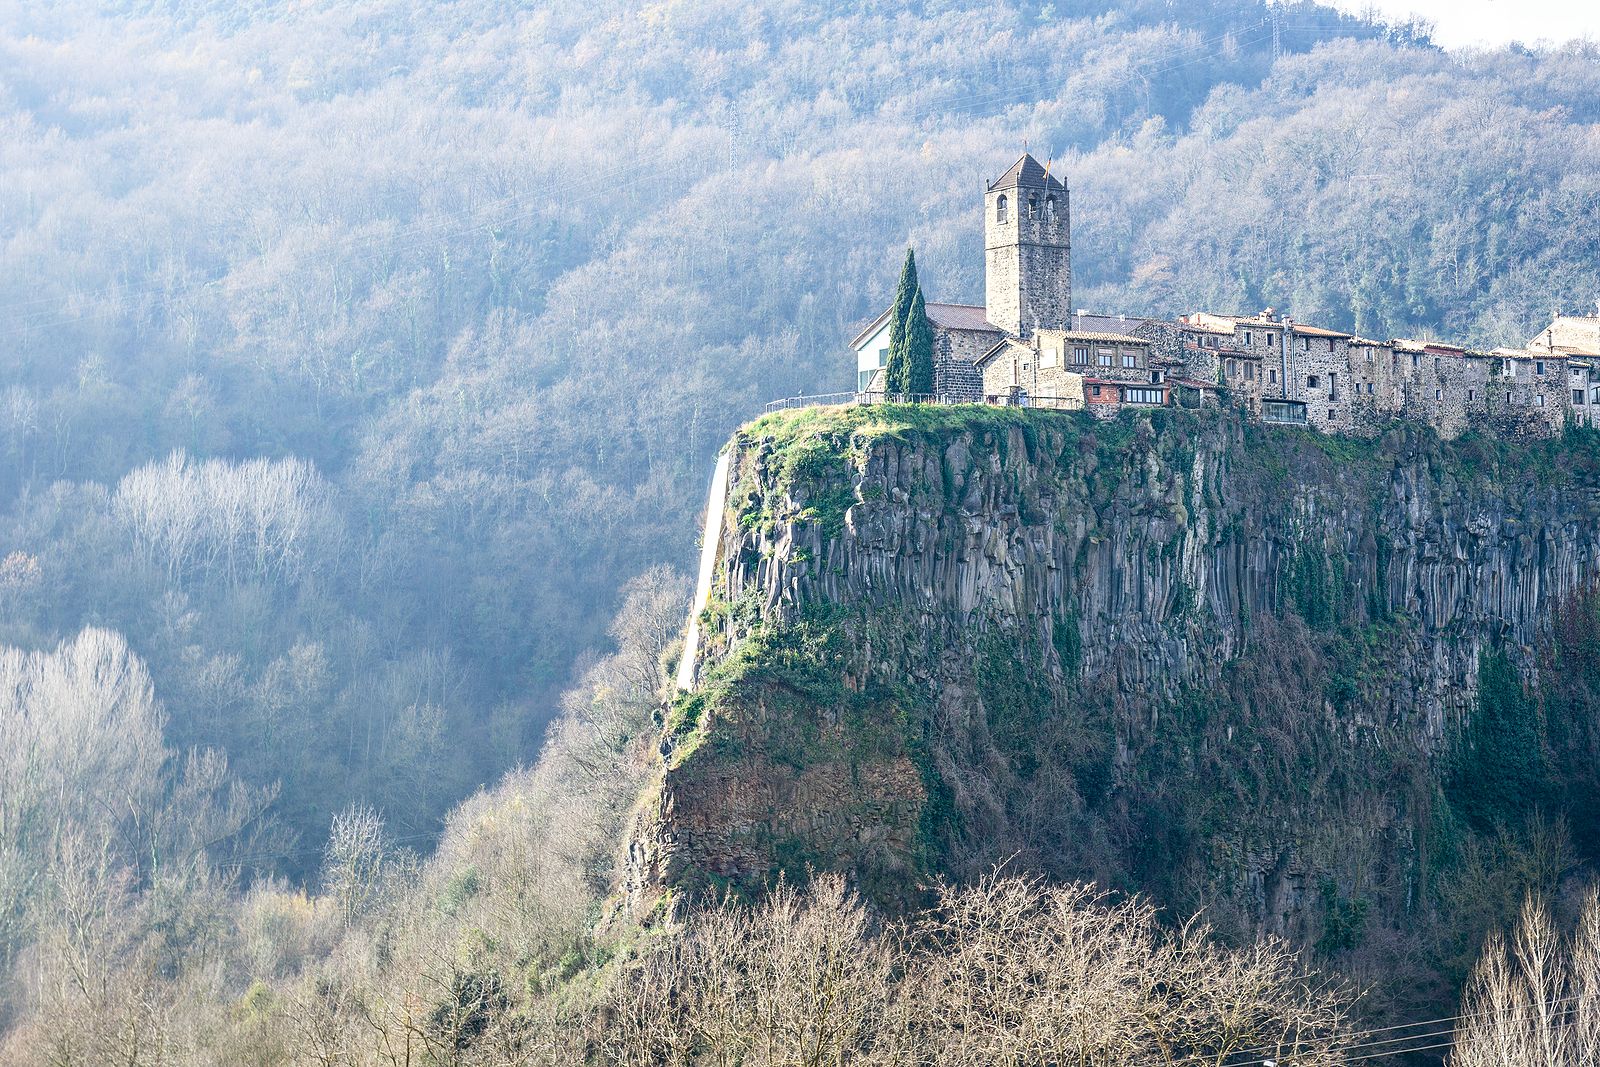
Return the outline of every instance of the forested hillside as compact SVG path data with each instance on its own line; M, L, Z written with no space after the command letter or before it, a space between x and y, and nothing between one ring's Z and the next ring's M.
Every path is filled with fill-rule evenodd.
M1520 340L1554 307L1587 304L1600 289L1600 66L1593 51L1444 55L1413 28L1370 25L1309 4L1281 8L1277 36L1261 3L1133 3L1113 15L1080 3L508 5L488 3L145 3L0 6L0 641L47 651L91 625L119 637L148 668L167 750L212 750L272 825L245 865L302 877L316 865L333 815L354 801L374 805L401 841L426 848L450 805L535 754L560 694L600 650L623 583L656 562L689 560L708 461L729 430L771 396L846 385L845 338L887 299L904 246L914 242L930 294L968 300L981 292L978 187L1031 143L1074 187L1079 303L1102 310L1279 309L1372 333L1437 332L1480 342Z

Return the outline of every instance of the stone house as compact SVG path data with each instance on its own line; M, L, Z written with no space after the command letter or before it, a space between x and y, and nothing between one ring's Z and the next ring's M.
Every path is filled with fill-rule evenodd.
M1568 403L1572 420L1579 425L1592 426L1600 425L1600 316L1557 316L1545 330L1527 342L1527 351L1565 358L1568 372Z
M1098 414L1111 415L1125 404L1147 406L1166 403L1167 390L1163 384L1164 370L1152 368L1153 348L1150 340L1125 334L1042 328L1026 340L1006 338L981 356L975 365L981 377L985 402L1071 408L1089 407Z
M937 393L948 398L977 402L983 386L973 366L980 356L1006 335L986 321L983 306L927 302L926 312L934 330L935 388ZM886 366L890 344L890 308L886 309L850 342L857 356L857 392L883 392L881 370Z
M1106 416L1130 405L1229 402L1265 422L1307 426L1320 431L1374 436L1398 419L1424 421L1449 438L1479 426L1512 435L1552 435L1570 421L1600 426L1600 316L1560 315L1522 350L1475 351L1442 342L1401 338L1379 341L1305 323L1267 309L1253 316L1196 312L1173 321L1137 316L1091 314L1071 308L1070 197L1064 182L1028 153L984 189L985 305L927 303L934 334L935 390L941 400L1084 408ZM883 311L850 342L857 359L857 393L881 400L889 340L889 310Z
M1008 338L1029 342L1039 329L1066 330L1071 316L1070 199L1065 185L1030 154L1025 154L997 180L986 184L984 198L985 306L927 303L927 312L934 329L935 392L946 400L975 401L982 399L985 387L977 361ZM889 309L885 310L850 342L857 359L857 391L880 392L873 385L888 356Z

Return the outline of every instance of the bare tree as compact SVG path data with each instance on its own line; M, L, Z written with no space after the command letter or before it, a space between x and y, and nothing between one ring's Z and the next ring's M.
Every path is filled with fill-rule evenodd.
M353 926L368 910L377 899L391 859L391 850L381 816L369 807L353 805L334 817L325 851L322 872L323 886L346 927Z
M1557 932L1545 903L1534 897L1526 902L1519 928L1509 943L1496 934L1490 937L1463 1000L1462 1017L1450 1063L1455 1067L1576 1067L1600 1062L1600 889L1591 887L1586 895L1576 930L1566 939Z

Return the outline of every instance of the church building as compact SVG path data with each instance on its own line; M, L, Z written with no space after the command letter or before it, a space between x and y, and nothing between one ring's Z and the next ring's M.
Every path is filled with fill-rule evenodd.
M1068 369L1071 351L1086 352L1083 344L1111 344L1115 349L1113 378L1130 377L1148 385L1148 341L1116 332L1075 337L1082 344L1066 345L1063 338L1075 332L1071 298L1070 197L1065 184L1030 154L1025 154L997 180L986 184L984 198L985 306L929 302L925 307L935 335L935 393L948 400L975 401L988 400L995 389L1023 388L1038 382L1041 360L1052 364L1043 370ZM857 357L857 389L863 393L882 392L882 374L889 351L890 309L886 309L850 342ZM1050 395L1053 385L1028 390L1031 395Z

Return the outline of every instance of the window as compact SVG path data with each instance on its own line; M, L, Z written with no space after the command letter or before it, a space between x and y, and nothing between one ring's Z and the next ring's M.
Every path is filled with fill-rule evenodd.
M1545 365L1543 361L1535 361L1535 371L1536 375L1543 375L1545 372Z
M1367 385L1367 391L1368 395L1373 395L1374 391L1374 383L1369 382Z
M1545 397L1542 393L1536 396L1536 405L1542 407L1545 405Z
M1269 368L1269 383L1276 384L1277 380L1277 375L1278 373L1276 368Z
M1435 357L1435 365L1434 367L1436 375L1442 373L1442 361L1440 357Z
M1516 377L1517 371L1517 365L1515 361L1508 358L1505 362L1504 372L1507 377Z
M1236 362L1232 359L1227 359L1225 366L1225 373L1227 377L1232 378L1236 376Z
M1277 400L1265 400L1262 404L1262 412L1264 421L1276 423L1304 425L1307 421L1307 411L1305 403Z
M889 353L889 348L885 347L880 349L877 354L877 365L880 367L886 366Z
M1310 337L1302 337L1302 351L1309 352L1310 344Z
M1159 389L1139 388L1124 388L1123 393L1123 400L1128 403L1149 404L1161 404L1163 400L1163 391Z
M873 377L876 373L875 369L858 371L858 392L865 392L868 388Z
M1314 389L1320 387L1320 379L1318 375L1308 375L1306 381L1307 388Z
M1253 346L1253 335L1252 331L1245 331L1244 336L1246 346Z
M1164 378L1164 372L1157 370L1151 371L1150 380L1153 384L1159 384L1163 382Z
M1327 338L1327 351L1331 353L1335 350L1334 345L1334 338Z
M1475 400L1475 389L1469 388L1467 392L1467 398L1469 402Z
M1113 351L1110 349L1097 349L1097 362L1100 367L1111 367L1113 364Z
M1572 389L1572 401L1574 405L1581 406L1585 404L1584 391L1581 389Z
M1337 374L1330 371L1329 378L1329 399L1334 400L1338 399L1339 393L1338 394Z
M1254 367L1254 363L1246 362L1243 367L1244 373L1244 379L1247 381L1255 381Z
M1087 365L1089 356L1088 348L1084 347L1074 347L1073 351L1074 355L1074 363L1080 365Z
M1135 368L1138 364L1137 356L1135 352L1131 350L1123 350L1121 354L1121 364L1123 368Z
M1435 400L1438 401L1442 400L1442 389L1436 388L1435 393Z
M1415 370L1419 368L1420 364L1420 356L1414 352L1411 357L1412 369Z
M1030 220L1036 218L1038 214L1038 200L1036 194L1030 194L1028 198L1027 207L1027 216Z
M1057 350L1052 347L1044 347L1041 352L1040 365L1041 368L1052 368L1058 366L1059 362L1058 354Z
M1005 224L1008 220L1008 199L1005 194L1001 194L997 199L996 204L996 222Z
M1098 385L1094 385L1092 388L1092 396L1099 397L1102 395L1102 387Z
M1328 411L1328 419L1331 421L1336 421L1338 417L1338 408L1330 408Z
M1056 197L1052 194L1048 194L1045 200L1045 218L1050 219L1055 218L1056 212Z

